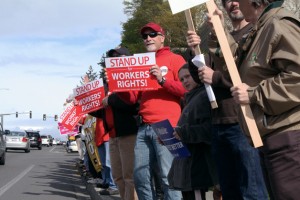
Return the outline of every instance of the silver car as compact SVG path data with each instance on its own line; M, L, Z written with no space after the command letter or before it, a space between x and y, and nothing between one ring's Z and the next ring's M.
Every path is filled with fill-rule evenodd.
M24 131L8 131L6 134L6 151L10 149L15 150L23 150L27 153L31 152L30 151L30 141L28 136L26 132Z

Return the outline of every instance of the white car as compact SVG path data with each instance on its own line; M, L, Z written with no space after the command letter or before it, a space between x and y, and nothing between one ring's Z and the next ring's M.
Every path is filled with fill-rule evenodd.
M78 147L76 141L68 141L67 144L67 148L66 146L67 152L78 152Z
M46 135L41 135L42 141L42 145L44 145L48 147L50 146L50 138Z

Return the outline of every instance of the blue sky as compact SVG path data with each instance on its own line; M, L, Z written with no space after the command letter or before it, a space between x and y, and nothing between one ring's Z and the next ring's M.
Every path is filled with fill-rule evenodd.
M81 78L87 71L91 64L95 70L100 70L98 63L103 53L119 44L121 39L121 23L127 19L123 12L124 7L121 0L106 1L102 0L1 0L0 13L0 99L0 114L32 111L33 118L29 119L29 115L19 114L18 118L14 115L4 116L4 129L38 129L44 134L50 134L55 137L59 137L57 125L53 118L49 118L44 122L41 115L45 114L52 117L56 114L60 115L63 110L63 104L71 92L80 82Z

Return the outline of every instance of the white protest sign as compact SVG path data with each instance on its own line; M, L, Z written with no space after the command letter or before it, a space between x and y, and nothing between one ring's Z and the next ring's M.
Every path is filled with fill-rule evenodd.
M195 6L199 5L208 1L209 0L168 0L169 2L172 13L175 14L182 11L189 9Z
M205 82L205 87L209 100L211 103L212 108L217 108L218 106L216 102L216 98L213 91L212 86L206 83ZM192 60L192 61L198 68L201 67L205 66L205 59L203 54L198 54L200 55L196 55Z
M156 78L150 74L150 68L156 64L155 52L151 52L149 53L134 54L133 56L129 56L115 57L105 58L106 69L109 88L110 92L134 91L149 90L155 90L160 87L157 82Z
M143 66L156 65L155 52L151 52L149 53L133 54L135 55L131 56L113 57L105 59L105 64L106 68L121 67L126 67Z
M59 120L59 124L70 130L73 130L74 128L80 120L82 116L77 114L76 110L76 106L75 106L72 101L60 116Z
M103 81L104 80L100 79L99 80L95 80L86 84L73 89L74 96L77 101L78 101L78 105L76 105L76 111L78 115L81 115L86 114L99 109L103 106L102 104L102 100L105 96L105 94L103 85Z
M86 84L82 86L76 87L78 88L73 89L73 93L74 97L76 97L87 93L97 89L103 87L103 83L102 79L98 79L100 80L95 80L91 82L89 82Z

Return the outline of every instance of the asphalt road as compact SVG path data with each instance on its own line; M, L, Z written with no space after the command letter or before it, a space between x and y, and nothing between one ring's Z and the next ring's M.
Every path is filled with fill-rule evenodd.
M86 189L86 186L78 173L75 163L79 153L67 153L63 146L53 146L51 147L43 147L43 150L31 149L31 153L26 153L23 151L8 151L6 155L6 164L0 167L0 199L3 200L91 200L90 196Z
M78 158L78 153L67 153L63 146L53 146L51 147L45 147L41 150L37 150L36 148L32 148L30 153L26 153L22 151L9 150L6 155L6 164L0 167L0 200L120 200L120 196L103 196L99 194L99 188L96 188L94 184L88 184L84 176L80 176L76 161ZM212 192L207 192L207 200L212 200Z

